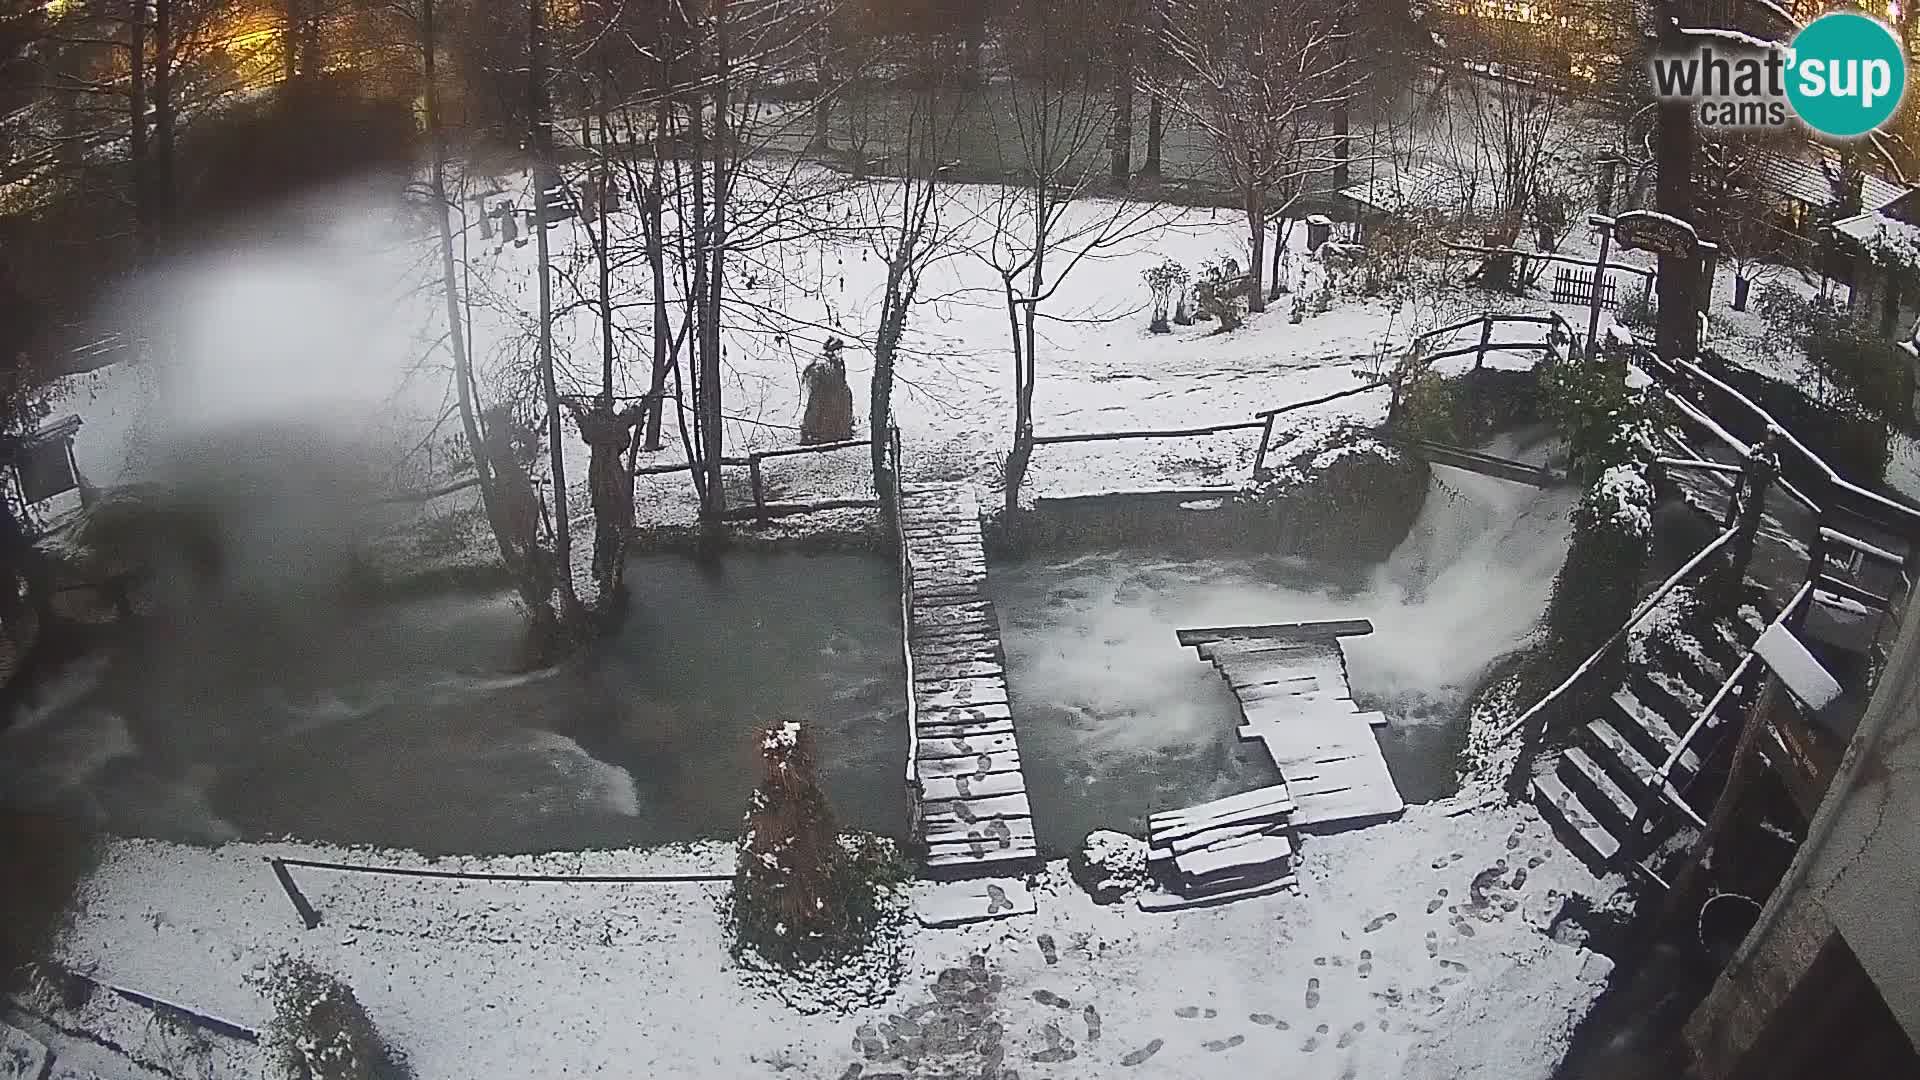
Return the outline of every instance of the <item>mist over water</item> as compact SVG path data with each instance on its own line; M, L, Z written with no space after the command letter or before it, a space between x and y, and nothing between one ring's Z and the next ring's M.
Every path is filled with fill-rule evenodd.
M1392 726L1375 730L1404 798L1420 802L1452 792L1457 751L1464 740L1463 703L1487 668L1533 634L1566 551L1573 492L1538 490L1456 470L1436 469L1423 511L1406 540L1383 565L1353 568L1286 558L1168 561L1133 553L1091 555L1060 563L994 567L989 582L1002 621L1011 687L1038 833L1044 847L1068 851L1093 827L1137 827L1149 811L1194 803L1277 780L1262 748L1237 739L1237 705L1216 669L1176 642L1181 627L1368 617L1376 632L1344 641L1352 690L1361 707L1386 712Z
M758 727L786 717L812 724L821 749L822 780L842 824L896 835L904 829L904 709L896 594L886 561L862 556L736 555L717 572L664 555L630 561L634 616L619 631L558 668L507 675L523 623L513 601L503 595L454 595L360 609L207 602L186 623L157 625L113 652L68 669L0 734L0 793L13 804L61 811L115 832L201 842L284 836L338 843L401 846L432 853L536 851L735 836L759 770Z

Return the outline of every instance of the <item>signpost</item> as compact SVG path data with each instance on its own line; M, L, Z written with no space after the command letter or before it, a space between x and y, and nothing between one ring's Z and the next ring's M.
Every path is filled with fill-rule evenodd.
M1719 250L1717 245L1700 240L1694 226L1680 218L1654 211L1634 210L1612 217L1590 213L1588 223L1600 231L1601 239L1595 274L1595 289L1591 304L1587 347L1590 353L1595 346L1600 310L1601 282L1610 241L1616 239L1623 250L1641 249L1668 258L1698 260L1707 281L1696 300L1698 311L1704 313L1711 295L1713 274ZM1662 311L1661 318L1678 318L1681 314ZM1698 317L1692 312L1687 312L1688 319Z

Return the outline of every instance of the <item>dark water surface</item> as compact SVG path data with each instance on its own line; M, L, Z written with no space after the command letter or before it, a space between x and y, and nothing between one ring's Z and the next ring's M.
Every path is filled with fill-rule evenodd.
M58 808L120 833L188 840L277 837L410 847L428 852L500 853L632 844L736 834L758 767L755 728L783 716L813 725L831 805L845 825L896 834L904 828L904 708L895 581L886 560L856 555L730 554L715 571L675 557L638 557L631 562L632 616L617 635L555 670L506 676L522 628L519 613L506 595L448 596L351 611L288 603L207 605L51 682L0 738L0 793L12 804Z

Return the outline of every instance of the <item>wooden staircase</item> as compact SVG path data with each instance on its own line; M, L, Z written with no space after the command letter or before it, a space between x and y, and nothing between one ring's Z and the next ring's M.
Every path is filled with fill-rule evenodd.
M1765 629L1768 619L1752 606L1744 606L1739 617L1716 623L1699 654L1657 645L1648 649L1648 665L1638 666L1575 733L1572 743L1557 754L1552 770L1536 776L1530 787L1537 807L1574 851L1597 865L1611 864L1624 848L1636 858L1661 839L1679 813L1676 801L1684 797L1695 814L1710 811L1711 794L1690 787L1703 766L1699 755L1690 747L1675 760L1666 791L1657 790L1659 770L1739 659ZM1739 724L1742 695L1734 693L1724 700L1706 726L1707 746ZM1653 806L1640 837L1631 831L1642 806Z

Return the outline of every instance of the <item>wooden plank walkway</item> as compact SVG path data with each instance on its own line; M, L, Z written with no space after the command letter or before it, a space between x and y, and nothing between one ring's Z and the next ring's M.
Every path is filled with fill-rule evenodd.
M900 522L911 586L908 643L913 675L913 764L919 790L918 830L927 847L926 868L936 878L965 878L1017 874L1038 865L1038 854L1006 682L997 618L983 591L986 572L978 503L970 485L930 484L902 490ZM980 918L1031 909L1031 903L994 903ZM942 911L940 920L959 919L959 913Z
M1183 631L1181 635L1223 674L1240 703L1244 724L1238 731L1243 738L1261 741L1278 769L1293 807L1288 821L1293 828L1323 831L1366 824L1398 816L1406 808L1383 758L1371 728L1386 721L1382 713L1361 711L1352 700L1337 636L1314 633L1306 624L1287 626L1281 638L1221 636L1212 632ZM1352 624L1326 624L1353 634Z

